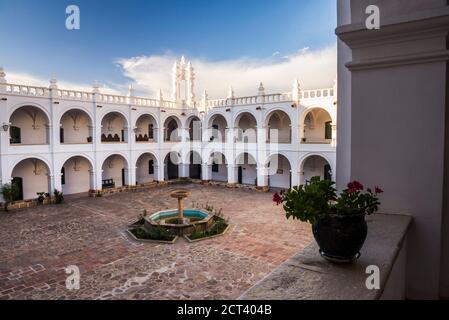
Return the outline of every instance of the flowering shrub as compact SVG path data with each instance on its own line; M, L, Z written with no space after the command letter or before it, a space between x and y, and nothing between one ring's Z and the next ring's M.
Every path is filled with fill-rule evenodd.
M318 177L313 177L309 185L303 186L297 186L285 191L273 194L273 201L278 205L282 204L286 214L287 218L299 219L304 222L315 223L320 219L330 215L349 215L353 214L368 215L372 214L378 211L378 207L380 204L378 196L384 191L380 188L375 186L374 192L371 188L364 190L364 186L360 182L355 181L348 184L346 189L338 197L334 185L335 183L329 180L322 180Z

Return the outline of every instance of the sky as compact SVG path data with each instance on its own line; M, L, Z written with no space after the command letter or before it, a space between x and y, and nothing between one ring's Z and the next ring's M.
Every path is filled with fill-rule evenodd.
M197 75L196 95L200 96L205 88L211 98L225 97L229 87L233 86L236 96L256 95L259 82L263 82L267 92L289 92L292 81L298 77L303 88L331 87L336 75L336 38L334 34L336 23L336 5L334 0L111 0L0 0L0 66L4 66L8 82L47 86L52 75L56 75L60 87L89 90L93 81L100 81L105 92L126 93L129 84L133 84L139 95L155 96L160 88L169 97L171 89L171 68L175 60L184 55L187 61L192 61ZM68 30L65 26L67 5L77 5L80 10L80 30Z

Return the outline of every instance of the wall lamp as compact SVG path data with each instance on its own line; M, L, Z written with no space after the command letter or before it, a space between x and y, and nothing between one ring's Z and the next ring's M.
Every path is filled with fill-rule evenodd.
M6 133L8 131L10 126L8 125L10 124L4 123L3 122L2 128Z

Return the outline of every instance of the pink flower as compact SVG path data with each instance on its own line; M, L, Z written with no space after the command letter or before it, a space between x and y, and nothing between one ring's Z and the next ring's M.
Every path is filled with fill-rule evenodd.
M272 200L277 204L275 205L280 205L283 201L282 197L276 192L273 196Z
M361 183L357 181L353 181L353 182L348 183L347 187L348 189L348 193L351 194L355 193L364 189L364 187Z
M381 188L376 186L375 188L375 192L378 194L380 194L384 192Z

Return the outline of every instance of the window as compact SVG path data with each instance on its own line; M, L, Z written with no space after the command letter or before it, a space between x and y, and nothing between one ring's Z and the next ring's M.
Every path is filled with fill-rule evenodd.
M217 173L219 172L219 165L214 162L213 161L212 168L212 172Z
M329 121L325 123L325 139L332 139L332 123L333 122Z
M153 139L154 139L154 126L153 124L149 124L148 129L148 135L150 140Z
M61 184L64 185L65 185L65 168L64 166L61 170Z
M148 162L149 168L149 172L150 176L152 174L154 174L154 160L149 160L149 164Z
M60 143L64 143L64 128L60 128Z
M20 144L21 142L21 130L19 127L11 126L10 129L10 144Z
M332 180L332 173L330 165L326 164L324 167L324 179L327 180Z

